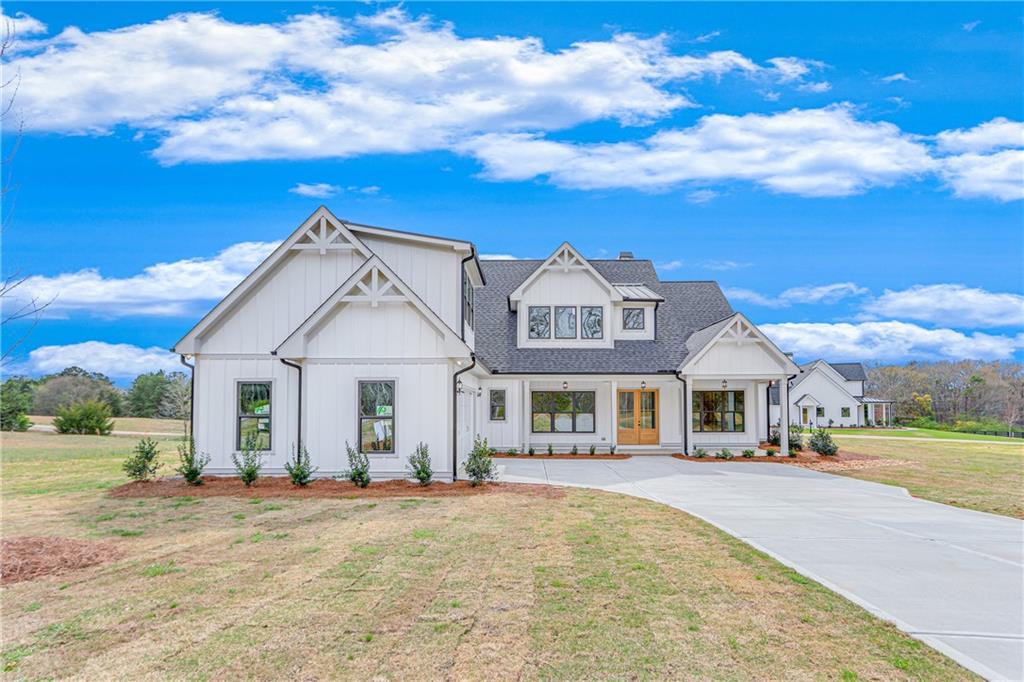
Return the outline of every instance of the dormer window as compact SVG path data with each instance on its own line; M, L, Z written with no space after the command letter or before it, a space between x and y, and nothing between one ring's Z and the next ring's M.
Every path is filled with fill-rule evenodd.
M603 307L599 306L581 306L581 338L586 339L603 339Z
M551 310L549 306L529 306L528 316L529 334L529 339L549 339L551 336L550 322Z
M624 308L622 312L623 314L623 330L636 331L641 331L645 329L645 312L643 308Z
M474 289L467 270L463 269L463 320L470 328L474 328Z
M555 325L554 330L556 339L577 339L577 314L575 306L555 306Z

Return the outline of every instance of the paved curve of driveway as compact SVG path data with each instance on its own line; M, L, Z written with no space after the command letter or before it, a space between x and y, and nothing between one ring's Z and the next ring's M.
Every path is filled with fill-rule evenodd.
M912 498L905 489L826 474L787 465L757 462L688 462L668 457L649 456L620 460L558 460L498 459L501 480L595 488L654 500L698 516L853 601L990 680L1024 679L1024 521L954 507Z

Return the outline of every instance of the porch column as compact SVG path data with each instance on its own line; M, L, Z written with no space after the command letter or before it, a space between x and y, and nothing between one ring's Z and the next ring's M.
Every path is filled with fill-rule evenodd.
M686 376L685 391L683 397L682 416L683 414L683 427L685 431L685 450L684 454L689 455L694 449L693 441L692 418L689 414L692 408L693 380L691 376Z
M529 440L530 426L532 422L532 406L530 392L530 384L529 380L522 380L522 387L523 394L522 403L522 411L521 432L522 444L521 448L524 455L529 447Z
M788 379L785 374L779 379L780 427L780 456L788 456L789 448L790 403L788 389Z
M613 380L609 381L610 393L610 424L611 428L609 438L610 446L617 447L617 381Z

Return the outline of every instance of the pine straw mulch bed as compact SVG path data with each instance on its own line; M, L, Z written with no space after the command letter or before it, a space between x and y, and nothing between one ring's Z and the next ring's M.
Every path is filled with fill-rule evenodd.
M199 497L288 498L338 498L343 499L417 497L442 497L505 493L519 494L549 498L560 498L565 494L561 489L540 485L494 482L473 486L466 479L451 483L435 482L427 486L404 480L372 481L367 488L359 488L350 482L324 478L315 480L303 487L293 485L288 477L276 476L260 477L251 487L246 487L237 477L223 476L203 476L203 485L193 486L178 478L163 478L146 482L133 482L111 489L108 494L115 498L175 497L182 496Z
M888 459L842 449L835 455L828 456L819 454L809 450L799 451L795 457L780 456L776 448L774 456L757 456L753 458L744 458L739 455L728 461L739 462L786 464L826 472L844 471L884 467L913 465L910 461L895 459ZM672 455L676 458L696 462L718 462L725 461L709 453L707 458L699 458L683 455ZM761 448L766 450L766 444L762 444Z
M596 454L580 453L576 454L564 453L546 454L548 453L530 455L529 453L519 454L495 453L491 455L493 459L579 459L602 460L620 460L629 459L634 455L626 454Z
M123 556L123 550L109 543L58 537L34 536L23 536L0 540L0 584L7 584L29 580L115 561Z

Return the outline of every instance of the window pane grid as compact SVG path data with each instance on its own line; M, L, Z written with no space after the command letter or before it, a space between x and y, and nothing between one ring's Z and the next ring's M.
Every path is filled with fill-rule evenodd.
M532 433L593 433L595 429L595 391L535 391L531 393L532 415Z
M255 448L260 451L267 451L271 449L271 382L238 382L237 387L237 411L236 450L242 451L250 435L255 435Z
M359 389L359 424L360 452L384 454L394 452L395 386L394 381L360 381L358 385Z
M489 409L491 421L506 421L506 393L505 389L491 389L489 392Z
M694 391L692 399L692 414L691 419L692 427L695 432L744 432L744 391Z
M645 325L644 312L644 308L623 308L623 330L644 330Z

